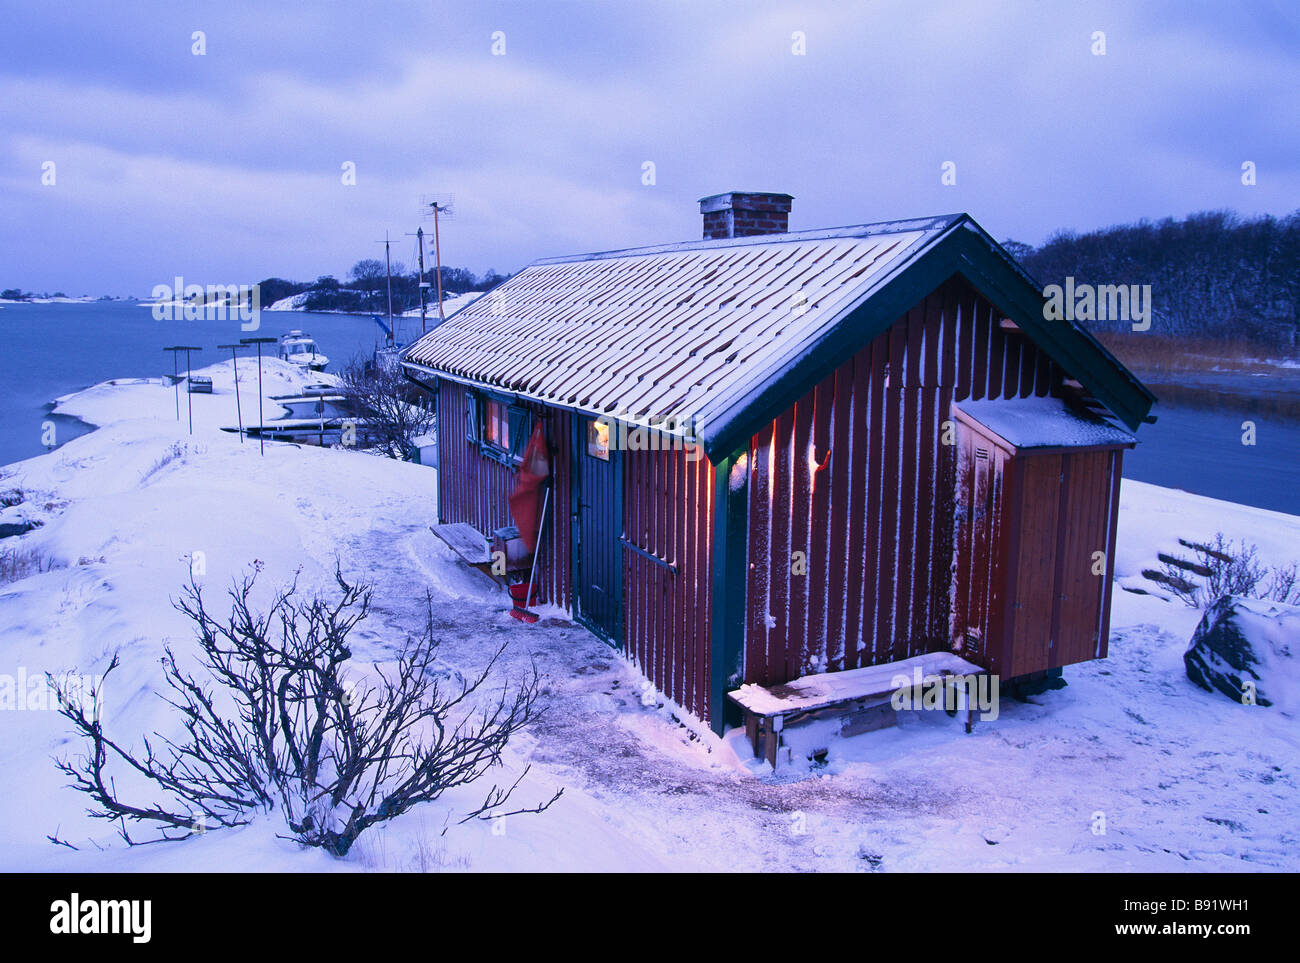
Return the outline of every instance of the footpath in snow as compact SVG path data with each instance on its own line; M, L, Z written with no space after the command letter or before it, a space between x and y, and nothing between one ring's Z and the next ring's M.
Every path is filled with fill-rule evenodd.
M502 672L511 680L535 663L543 678L545 715L510 747L508 782L531 762L517 801L541 800L563 785L565 796L544 814L511 817L503 828L456 821L481 800L482 788L458 791L365 835L344 861L278 838L278 816L175 844L127 848L109 824L85 817L86 797L67 788L51 757L82 750L59 714L37 706L0 712L0 765L8 778L0 804L0 869L9 870L1082 870L1300 870L1296 764L1300 759L1300 720L1200 690L1185 678L1182 655L1200 612L1158 596L1116 590L1109 660L1066 668L1067 688L1002 706L1000 716L967 736L943 713L906 713L897 729L832 741L825 764L797 763L775 774L751 760L742 732L719 739L645 695L645 679L613 651L553 609L534 627L508 618L509 599L482 576L461 566L427 529L437 519L435 470L343 450L244 441L219 429L235 422L232 368L228 362L201 370L214 379L213 395L193 395L194 435L187 433L185 394L177 423L172 388L154 380L101 385L60 400L56 411L102 427L46 455L0 469L0 492L22 491L0 519L40 525L0 544L35 553L53 568L0 586L0 679L39 679L46 672L102 673L114 651L123 661L106 694L106 725L122 737L176 732L174 717L158 698L161 648L193 645L190 624L171 607L195 557L203 558L202 582L213 600L256 559L264 565L259 585L278 586L299 571L303 586L328 587L335 563L375 584L375 613L358 629L359 659L384 662L423 620L426 590L432 595L443 671L470 675L504 640L510 643ZM1123 483L1116 580L1134 588L1159 553L1218 532L1258 544L1262 561L1278 564L1300 556L1300 519L1128 481ZM265 394L291 393L310 379L281 362L266 360ZM245 417L256 405L256 366L240 364ZM48 842L51 833L80 847L77 852Z

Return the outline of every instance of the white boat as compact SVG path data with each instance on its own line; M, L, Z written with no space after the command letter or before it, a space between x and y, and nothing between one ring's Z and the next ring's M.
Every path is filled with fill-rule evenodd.
M314 371L322 371L328 363L328 358L321 353L313 339L302 331L295 329L282 336L279 341L279 358Z

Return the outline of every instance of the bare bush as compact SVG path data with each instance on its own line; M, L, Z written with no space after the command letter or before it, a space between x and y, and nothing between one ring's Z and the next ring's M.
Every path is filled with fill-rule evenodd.
M1180 542L1194 554L1192 559L1160 555L1162 571L1145 573L1151 578L1164 584L1190 607L1203 607L1226 595L1300 604L1300 566L1296 563L1278 567L1266 566L1258 560L1258 547L1245 541L1232 542L1220 531L1212 543Z
M60 562L37 549L24 546L16 546L11 548L0 548L0 584L15 582L29 576L64 567Z
M537 670L512 690L504 685L493 695L486 688L505 647L497 649L479 675L447 691L434 670L437 648L429 598L423 632L406 640L393 667L372 666L377 684L344 675L352 656L347 636L370 612L371 587L348 582L336 569L337 598L300 595L295 581L277 591L267 611L255 612L250 600L260 563L230 588L231 610L226 618L213 617L193 576L175 606L194 623L203 666L218 690L184 670L169 647L162 661L169 694L162 697L180 714L186 735L175 741L155 733L137 752L107 737L99 719L82 707L100 699L75 699L58 688L61 712L89 742L89 754L75 761L59 760L58 767L95 801L91 816L116 821L123 839L134 845L126 823L146 823L158 829L157 841L180 839L211 828L244 825L258 813L279 810L294 840L343 857L365 830L475 780L500 763L509 738L536 716ZM109 765L135 771L168 797L165 803L126 803L115 790ZM460 820L500 816L527 769L511 785L490 787L482 805ZM508 814L545 811L562 791L544 803ZM119 664L115 656L104 680Z
M1274 568L1270 570L1268 582L1261 596L1266 599L1300 606L1300 563L1293 562L1288 565Z
M363 443L394 459L412 461L419 455L415 440L431 431L435 424L435 413L425 402L420 390L404 377L400 365L378 362L367 364L355 359L339 372L339 390L345 397L349 409L365 421L358 431Z
M164 452L141 476L141 483L145 482L173 462L184 457L188 450L188 446L178 442L170 445Z

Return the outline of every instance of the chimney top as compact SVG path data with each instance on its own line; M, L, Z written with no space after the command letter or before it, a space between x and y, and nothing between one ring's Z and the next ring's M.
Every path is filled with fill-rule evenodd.
M699 200L703 223L703 238L714 239L784 233L788 231L788 218L794 197L786 193L733 191L705 197Z

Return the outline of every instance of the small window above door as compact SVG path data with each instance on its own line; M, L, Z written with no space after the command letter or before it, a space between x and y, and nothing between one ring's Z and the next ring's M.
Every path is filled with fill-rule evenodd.
M589 456L605 461L609 461L610 455L610 426L608 422L599 420L589 420L587 430L587 452Z

